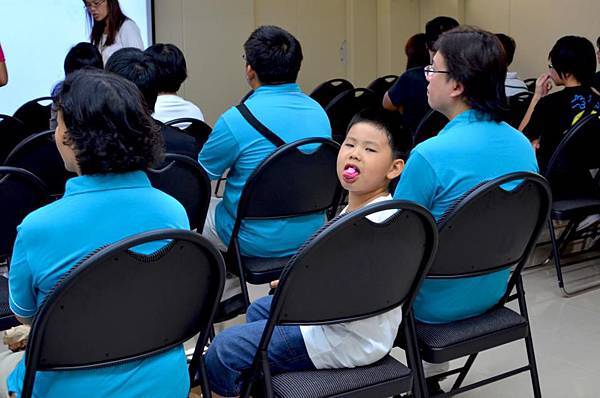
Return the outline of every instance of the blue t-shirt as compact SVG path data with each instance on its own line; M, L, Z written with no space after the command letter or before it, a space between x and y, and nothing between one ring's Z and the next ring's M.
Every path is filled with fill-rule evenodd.
M483 181L490 180L509 173L521 171L538 172L535 155L529 142L523 134L503 122L499 123L491 121L479 120L475 111L469 110L458 115L436 136L416 146L411 153L393 198L415 201L428 209L438 221L446 210L466 192ZM422 285L414 304L414 314L419 321L430 323L444 323L479 315L495 305L505 292L510 270L503 270L488 275L451 280L447 279L426 279Z
M64 274L88 254L98 248L138 233L165 228L189 229L189 224L185 210L179 202L161 191L153 188L144 172L137 171L123 174L89 175L81 176L68 180L64 197L29 214L18 228L18 233L13 252L9 276L10 308L18 317L27 318L34 316L48 294ZM77 397L162 397L187 397L189 393L189 379L184 351L181 346L151 357L119 365L88 370L37 372L34 388L34 397L42 398ZM25 373L25 367L23 359L8 378L8 390L20 394ZM140 252L149 253L161 248L161 241L138 247Z
M275 146L254 129L242 116L237 109L231 108L220 117L198 157L199 162L212 180L218 179L229 169L223 200L217 207L215 217L217 233L225 245L229 243L235 221L239 200L246 181L263 160L275 150ZM331 129L329 119L321 106L302 92L297 84L261 85L244 103L257 119L287 143L310 137L320 137L331 138ZM308 215L298 217L274 220L249 220L242 223L239 234L240 249L243 255L255 257L282 257L291 255L325 222L324 215Z

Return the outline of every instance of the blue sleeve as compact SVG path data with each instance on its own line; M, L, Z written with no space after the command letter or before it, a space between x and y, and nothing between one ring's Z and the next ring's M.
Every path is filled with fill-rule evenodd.
M402 173L394 194L394 199L399 200L406 200L413 201L423 206L431 211L436 193L437 194L439 183L435 172L428 161L417 151L413 151L410 156L405 168Z
M19 317L24 318L29 318L34 316L37 310L37 305L32 271L28 262L24 234L19 226L16 241L13 250L9 273L9 305L12 312Z
M218 120L206 143L204 145L198 157L198 161L208 174L211 180L216 180L220 178L228 168L232 166L239 155L240 149L239 144L222 116Z

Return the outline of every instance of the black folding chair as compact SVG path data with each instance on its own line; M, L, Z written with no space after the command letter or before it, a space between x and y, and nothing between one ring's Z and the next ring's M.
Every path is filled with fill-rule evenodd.
M449 122L448 118L441 113L432 109L428 111L420 122L415 131L413 138L413 142L414 146L415 146L424 141L437 135L445 126Z
M332 136L334 140L339 143L343 142L345 138L347 128L353 116L357 113L364 109L381 106L381 100L377 98L374 92L368 89L362 88L356 88L345 91L337 96L327 105L325 109L330 121L332 129Z
M14 114L13 117L21 121L25 126L28 133L32 134L47 130L50 128L52 97L40 97L27 102L17 109Z
M21 397L30 398L32 394L36 372L55 370L80 370L121 364L133 360L140 360L176 347L200 332L190 367L190 375L201 375L204 396L210 396L201 354L208 338L208 332L224 283L224 267L221 255L207 240L193 232L173 229L154 231L133 236L98 250L75 266L47 298L35 317L26 352L26 373ZM144 243L169 240L168 244L158 251L149 255L136 254L132 249ZM120 339L113 338L115 325L119 327Z
M514 128L518 128L526 112L533 97L533 93L525 91L507 98L508 102L508 111L505 116L504 120Z
M332 369L305 371L271 375L266 352L275 326L294 325L320 325L354 321L369 318L386 312L401 305L404 319L402 326L406 336L413 338L414 323L408 314L418 288L432 261L437 245L437 231L432 217L429 212L414 203L402 201L389 201L368 206L337 218L312 237L290 261L283 272L271 306L271 311L254 360L251 374L243 388L243 397L247 397L254 384L262 384L264 397L299 398L344 397L386 397L412 391L412 371L389 355L371 365L349 369ZM389 218L381 223L371 221L367 216L381 211L389 211ZM416 353L409 344L407 354L409 367L419 366ZM415 396L421 396L416 383Z
M212 130L210 126L204 122L200 120L192 118L181 118L170 121L164 124L180 129L183 132L193 137L196 143L198 154L206 142Z
M332 141L324 138L307 138L280 147L264 160L248 179L242 192L237 210L237 214L226 256L227 269L240 277L242 291L241 304L230 310L225 310L218 316L219 320L230 318L244 312L250 303L246 282L253 284L263 284L277 279L291 257L273 258L247 257L241 255L238 238L238 234L244 220L282 219L309 214L323 214L324 220L326 210L337 208L342 191L336 172L336 163L339 145ZM265 240L275 240L277 237L264 237Z
M338 95L347 90L352 90L354 87L350 81L343 79L333 79L323 83L318 86L311 92L310 97L316 101L324 108Z
M17 227L30 212L49 202L49 198L44 185L35 175L23 169L0 166L0 266L8 267L10 263L10 258L17 232ZM8 280L0 275L0 330L8 329L19 324L9 308L8 299Z
M24 124L20 121L12 117L12 116L0 114L0 161L3 162L6 157L14 148L18 144L28 136L29 134Z
M525 265L548 216L551 203L551 192L546 180L537 174L521 172L510 174L478 185L450 208L439 222L439 244L437 253L427 278L448 280L485 275L502 270L513 269L506 292L497 305L482 315L445 324L434 324L416 323L416 336L421 359L431 363L442 363L468 356L465 366L431 377L434 381L451 375L459 374L450 392L443 394L425 396L445 397L452 396L526 371L530 372L535 398L541 397L541 393L521 275L521 271ZM521 339L525 340L528 359L527 365L466 386L460 387L479 352ZM506 308L505 303L518 299L519 312ZM422 369L418 368L419 380L423 391L428 391ZM519 185L508 191L508 183ZM511 293L516 287L516 294Z
M210 201L211 191L210 180L204 169L195 161L184 155L172 154L166 154L163 164L158 169L149 168L146 172L153 186L170 195L176 199L183 205L186 210L190 224L191 229L201 232L204 225Z
M600 281L596 280L582 285L575 289L566 289L563 274L563 266L600 259L600 255L580 257L587 249L566 255L562 254L568 244L576 240L596 237L600 234L598 220L583 228L579 227L580 223L589 216L600 214L600 175L597 171L600 167L600 157L597 152L600 148L600 119L598 114L592 114L584 117L564 134L563 138L550 159L544 174L551 185L554 199L548 223L552 247L552 253L557 273L558 285L564 296L569 296L600 286ZM554 224L559 221L569 221L561 234L557 239ZM581 258L567 262L562 260L576 255Z
M8 155L4 164L8 166L23 168L33 173L43 181L51 196L58 197L64 193L66 180L76 175L66 170L62 159L55 144L54 131L48 130L28 137L17 145Z
M391 86L395 83L398 78L398 75L390 75L382 76L372 81L367 87L369 89L374 92L377 98L382 102L384 94L391 88Z

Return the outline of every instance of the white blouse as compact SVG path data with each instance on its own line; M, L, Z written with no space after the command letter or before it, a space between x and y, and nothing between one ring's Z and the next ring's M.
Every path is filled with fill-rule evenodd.
M109 46L104 46L108 35L103 34L100 44L98 45L98 49L101 53L103 60L104 65L113 53L122 48L133 47L144 51L144 46L141 35L140 30L134 21L128 18L123 23L118 31L113 44Z

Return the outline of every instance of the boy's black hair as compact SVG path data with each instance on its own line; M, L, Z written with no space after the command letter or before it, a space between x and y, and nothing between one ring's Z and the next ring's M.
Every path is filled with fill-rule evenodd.
M91 67L101 69L103 68L102 56L98 50L93 44L86 42L80 42L71 48L66 55L64 62L64 68L65 76L77 70L87 67Z
M105 69L118 75L134 83L142 93L146 104L152 112L154 109L158 94L157 77L157 73L156 66L152 58L141 50L136 48L122 48L111 55L106 64Z
M579 82L583 84L589 83L592 79L596 70L596 56L594 46L587 38L576 36L564 36L557 41L549 53L549 59L553 68L561 78L564 78L565 74L570 73Z
M459 22L453 18L446 16L439 16L427 22L425 27L426 45L429 51L436 51L437 49L435 44L438 39L443 33L459 26Z
M369 123L385 133L392 150L392 155L394 159L399 159L406 160L412 147L412 141L411 136L407 129L402 125L401 116L398 112L390 112L378 107L372 107L363 110L354 115L349 124L347 131L354 125L360 123Z
M149 47L144 52L153 58L157 71L157 86L159 92L168 93L175 93L179 90L181 85L187 79L187 67L184 55L178 47L172 44L163 44L159 43Z
M271 84L294 83L298 75L303 57L301 46L298 40L291 34L285 30L279 27L266 25L258 28L253 32L244 44L245 57L246 61L256 73L259 81L263 84Z
M86 68L72 73L57 87L53 99L62 115L66 128L64 144L70 146L74 151L81 173L85 175L94 174L119 173L138 170L143 170L160 162L163 154L163 141L160 132L143 103L140 92L133 83L117 75L98 69Z
M508 67L513 61L516 48L516 44L515 40L511 37L505 34L501 33L497 33L496 36L499 40L504 50L506 58L506 63Z

